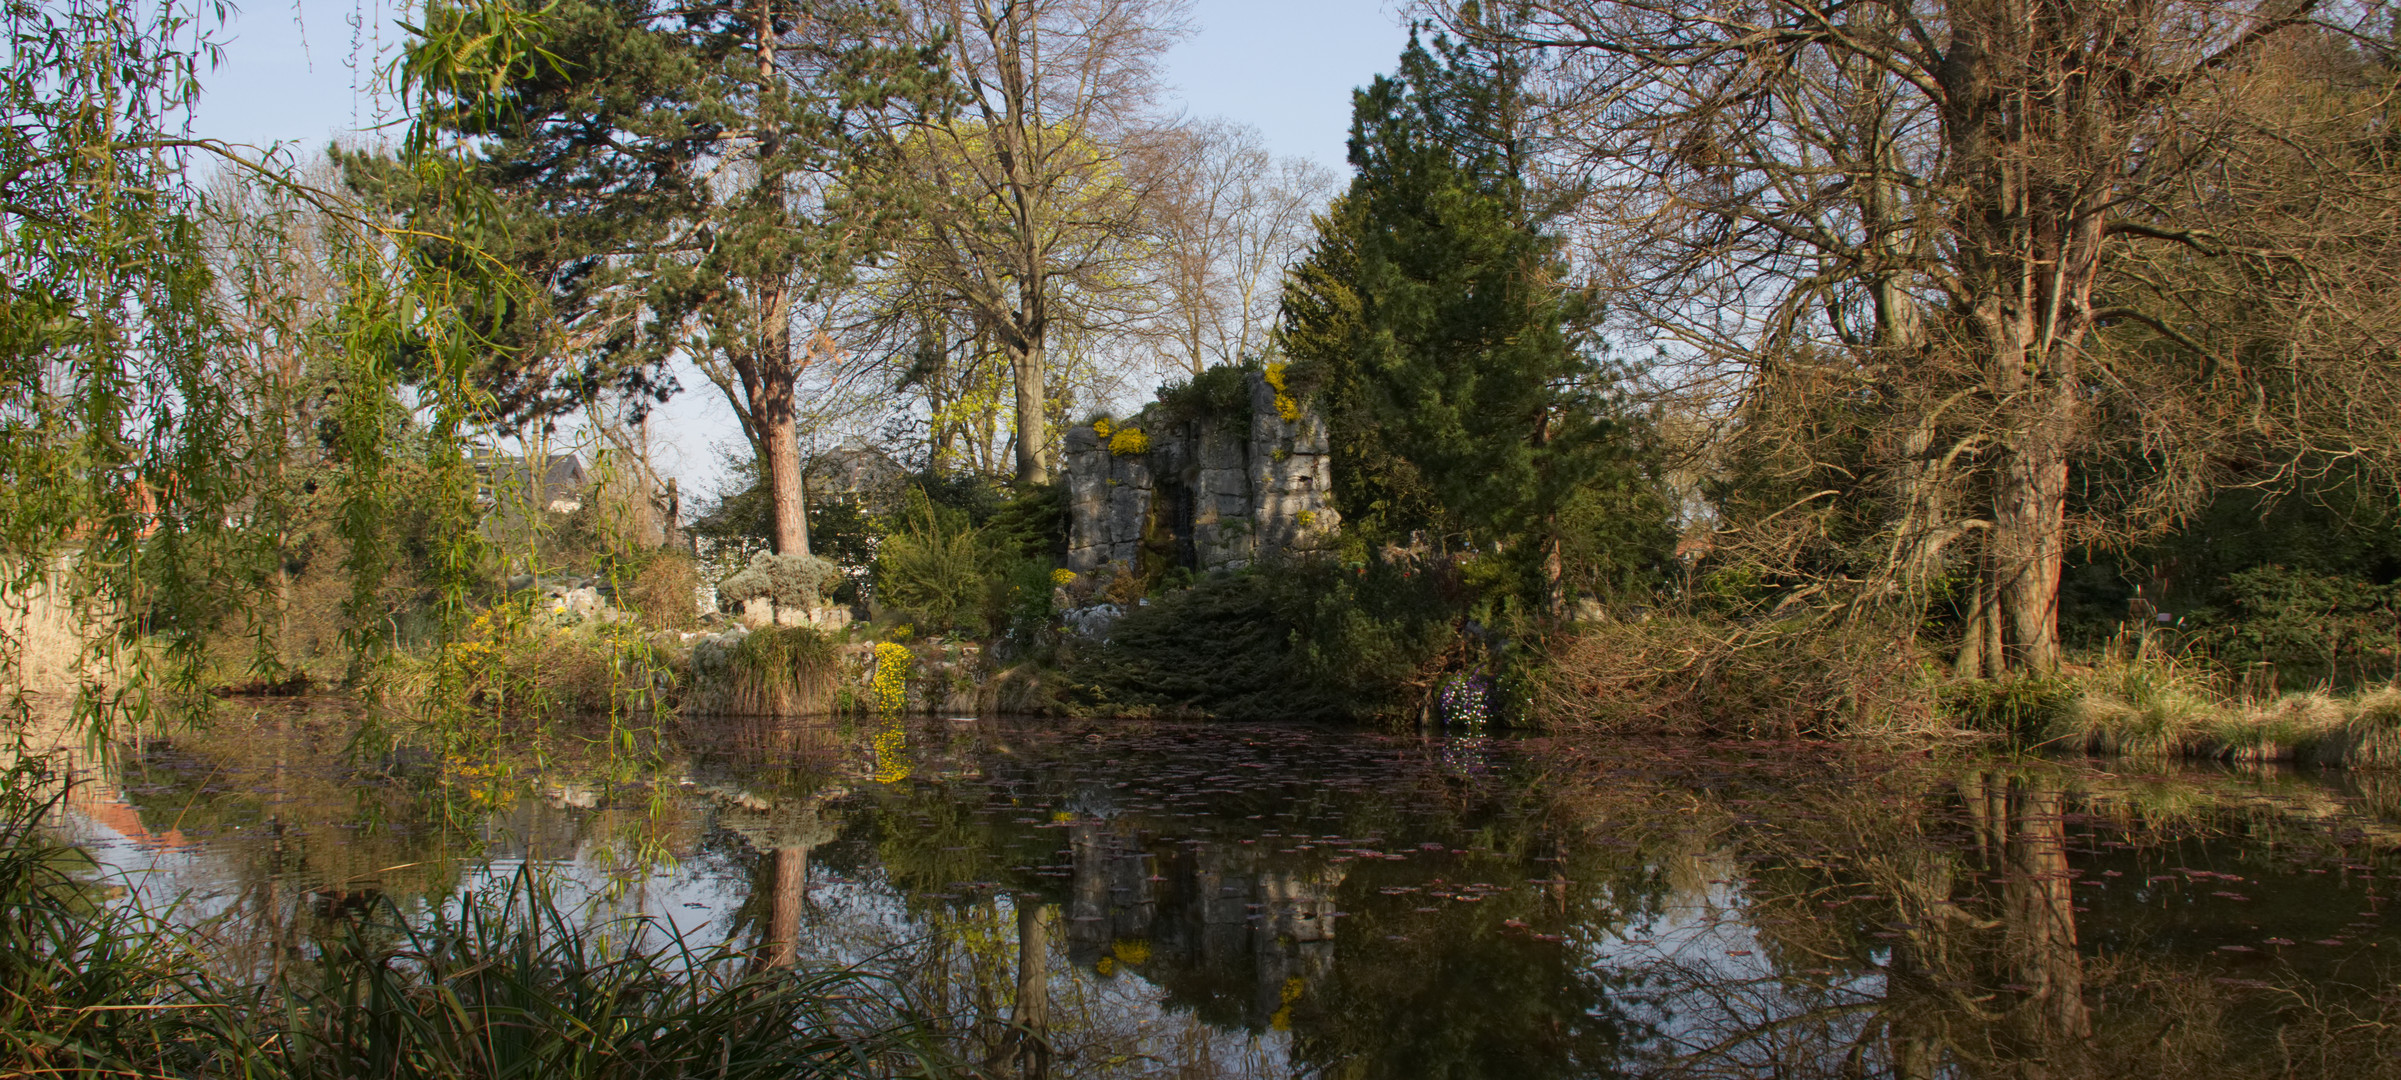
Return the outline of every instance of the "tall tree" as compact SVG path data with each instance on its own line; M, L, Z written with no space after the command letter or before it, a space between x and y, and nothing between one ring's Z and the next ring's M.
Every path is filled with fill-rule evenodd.
M675 389L662 367L678 349L689 350L727 395L761 459L774 512L772 541L779 553L808 554L797 395L808 368L835 352L825 334L795 334L795 321L879 250L888 207L859 186L860 120L934 84L935 74L925 53L890 46L881 7L847 0L726 0L694 6L639 0L581 0L549 6L540 16L550 63L531 68L511 83L499 104L440 118L453 138L474 149L474 175L496 198L493 232L527 276L546 285L543 305L494 315L515 331L489 382L523 384L528 401L556 411L591 403L608 388L657 400Z
M900 234L900 254L914 276L962 311L1005 357L1014 383L1015 477L1025 484L1047 480L1054 343L1061 335L1100 322L1138 280L1146 176L1138 166L1144 143L1159 131L1157 70L1160 55L1182 32L1185 0L915 0L906 6L908 41L940 51L951 92L934 108L892 111L881 129L889 182L902 191L910 226Z
M1556 611L1567 599L1566 516L1573 503L1622 486L1607 477L1627 467L1625 430L1609 408L1610 371L1599 356L1589 305L1571 288L1526 166L1518 68L1503 54L1437 41L1430 49L1413 39L1394 77L1380 79L1357 96L1350 153L1357 174L1337 209L1320 219L1319 245L1288 286L1283 339L1298 377L1321 383L1339 442L1335 482L1345 519L1396 537L1422 529L1472 549L1503 548L1527 571L1546 607Z
M1780 0L1732 6L1700 0L1534 0L1501 8L1469 1L1447 8L1454 30L1525 56L1540 71L1552 165L1591 184L1582 219L1587 262L1630 325L1727 395L1736 445L1790 488L1740 517L1759 554L1832 612L1919 605L1946 576L1967 579L1959 668L1972 673L2049 672L2061 660L2057 618L2062 557L2075 542L2123 539L2211 457L2190 438L2213 413L2231 437L2280 389L2245 377L2192 331L2206 321L2126 277L2136 254L2198 264L2237 254L2189 213L2236 163L2227 148L2305 134L2276 112L2238 108L2234 94L2319 19L2364 20L2309 0L2156 0L2108 5L2059 0L1915 0L1829 6ZM2174 445L2186 460L2151 475L2181 479L2079 515L2100 461L2143 461ZM2356 450L2375 444L2355 418L2321 431ZM2264 268L2289 257L2267 242L2236 261ZM2291 188L2239 214L2312 198ZM2283 403L2331 416L2297 395ZM2187 436L2153 439L2182 423Z

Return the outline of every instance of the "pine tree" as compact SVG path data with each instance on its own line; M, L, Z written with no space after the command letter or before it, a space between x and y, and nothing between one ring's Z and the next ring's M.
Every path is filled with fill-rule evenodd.
M1437 39L1430 48L1413 38L1395 77L1381 78L1356 96L1350 157L1356 173L1349 191L1320 221L1320 241L1288 285L1281 344L1330 414L1338 508L1370 541L1393 541L1421 531L1449 546L1502 555L1530 596L1556 612L1577 580L1569 561L1581 558L1587 588L1595 570L1645 561L1624 547L1656 546L1666 517L1654 485L1634 457L1636 430L1613 405L1614 372L1600 354L1594 307L1565 283L1567 270L1526 173L1519 72L1504 58Z
M354 182L419 215L442 216L481 248L458 258L498 255L541 288L533 300L489 312L496 349L482 380L504 420L543 421L612 393L642 405L676 389L662 367L671 352L687 348L723 389L758 452L774 509L772 538L779 553L808 555L795 389L806 367L832 351L826 338L793 332L798 312L881 252L895 208L865 183L859 125L876 110L940 93L941 77L926 48L885 43L892 14L879 4L849 0L721 0L675 5L653 0L562 0L538 11L547 62L519 69L503 91L436 118L433 125L471 151L473 179L487 199L469 208L426 203L405 166L360 155L345 160Z

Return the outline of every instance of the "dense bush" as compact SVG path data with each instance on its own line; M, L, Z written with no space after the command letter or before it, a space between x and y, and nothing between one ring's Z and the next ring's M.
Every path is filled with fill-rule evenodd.
M2296 679L2335 683L2379 681L2400 673L2395 652L2401 630L2401 587L2374 583L2355 574L2320 572L2269 564L2229 574L2221 591L2228 608L2200 612L2191 620L2196 637L2224 664L2238 670L2252 663L2272 663L2288 682Z
M718 589L719 602L733 610L751 599L770 599L780 607L799 609L814 607L824 602L842 578L839 569L831 561L807 555L784 555L761 552L753 557L748 565L722 582Z
M1742 623L1692 615L1659 615L1646 620L1583 623L1547 641L1544 661L1531 680L1530 713L1543 726L1561 730L1661 732L1784 738L1923 728L1935 711L1922 657L1905 630L1864 621L1814 626L1795 621Z
M874 573L875 596L882 606L924 633L1021 640L1039 631L1050 617L1050 572L1065 556L1065 500L1059 488L1042 487L1011 495L983 480L911 483L898 510L885 520Z
M922 632L938 634L955 632L981 637L991 631L986 606L990 578L1005 572L1012 553L1003 550L970 521L967 511L933 502L922 489L912 487L905 496L903 506L888 527L876 559L874 580L877 600L887 608L900 613Z
M1350 567L1316 560L1267 564L1245 573L1210 577L1137 606L1116 623L1104 645L1079 657L1072 673L1081 707L1094 710L1202 715L1226 719L1315 719L1402 723L1424 715L1445 675L1486 668L1491 650L1464 617L1467 596L1455 571L1447 565L1379 561Z

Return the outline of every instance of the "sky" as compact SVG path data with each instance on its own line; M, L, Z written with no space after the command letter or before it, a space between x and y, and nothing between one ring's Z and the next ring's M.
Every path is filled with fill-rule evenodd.
M1407 37L1399 0L1194 0L1194 33L1168 54L1166 75L1171 105L1192 119L1224 118L1256 127L1276 153L1311 158L1343 175L1352 90L1392 67ZM257 146L286 142L305 155L338 136L400 120L390 96L370 91L404 35L395 23L413 15L407 0L254 0L216 36L225 43L220 65L202 78L203 94L193 122L195 135ZM681 378L686 390L651 424L657 465L689 492L714 492L720 472L715 445L740 440L733 415L704 377L689 371Z

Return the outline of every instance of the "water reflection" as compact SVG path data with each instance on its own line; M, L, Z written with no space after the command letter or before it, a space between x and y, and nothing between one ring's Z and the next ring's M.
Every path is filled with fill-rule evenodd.
M527 777L518 761L346 761L337 723L296 713L129 755L76 803L77 826L151 894L186 891L193 917L221 917L226 965L297 963L384 898L419 916L526 865L538 866L598 918L639 913L704 941L733 940L766 967L829 961L877 966L948 1034L958 1060L984 1076L2091 1076L2184 1069L2197 1075L2348 1073L2389 1061L2383 901L2400 804L2380 782L2266 772L2123 776L2077 763L1941 761L1812 747L1399 738L1307 729L949 721L702 730L675 760L563 762Z

